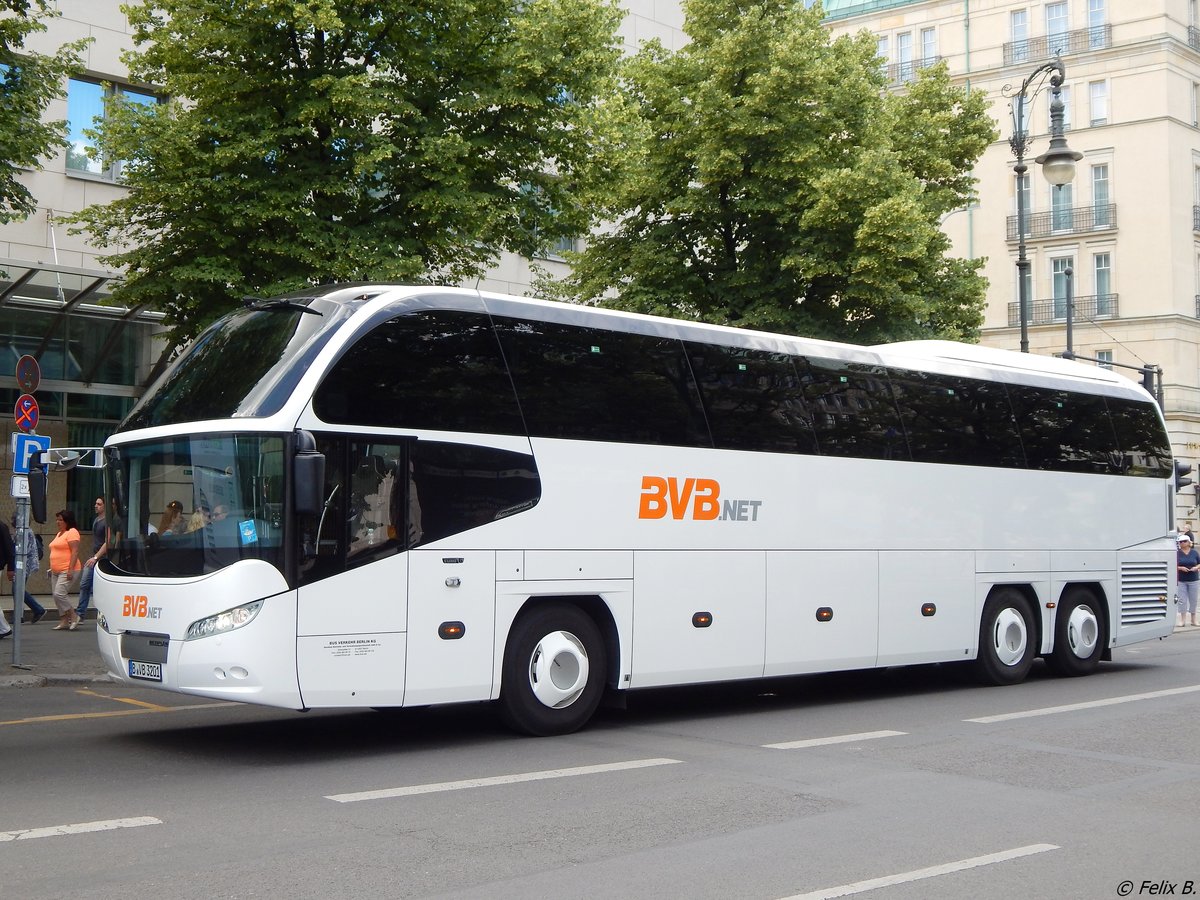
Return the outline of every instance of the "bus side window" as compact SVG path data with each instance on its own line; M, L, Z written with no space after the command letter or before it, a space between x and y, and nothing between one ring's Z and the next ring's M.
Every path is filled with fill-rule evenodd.
M351 566L398 552L405 547L404 523L405 517L404 501L405 491L400 467L405 466L404 448L400 444L356 443L350 445L351 470L348 519L349 537L347 548L347 563Z

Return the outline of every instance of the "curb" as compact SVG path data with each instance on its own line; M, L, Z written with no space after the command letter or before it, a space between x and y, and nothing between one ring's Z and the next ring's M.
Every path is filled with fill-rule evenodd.
M30 672L24 674L0 676L0 689L13 688L43 687L55 684L73 684L114 683L107 674L97 675L69 674L38 674Z

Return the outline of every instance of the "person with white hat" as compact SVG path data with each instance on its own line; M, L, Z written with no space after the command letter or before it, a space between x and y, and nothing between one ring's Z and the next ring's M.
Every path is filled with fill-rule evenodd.
M1177 598L1180 607L1177 617L1177 627L1191 625L1196 626L1200 625L1197 613L1197 602L1200 597L1200 555L1195 548L1190 536L1185 533L1179 535L1177 541L1177 561L1178 583Z

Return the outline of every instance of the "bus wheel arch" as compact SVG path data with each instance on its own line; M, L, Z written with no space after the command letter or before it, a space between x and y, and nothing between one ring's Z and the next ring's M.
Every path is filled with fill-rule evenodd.
M1064 588L1058 602L1055 617L1053 651L1046 656L1046 662L1051 671L1060 676L1073 677L1091 674L1106 654L1108 641L1108 623L1103 595L1099 585L1084 583L1073 583Z
M1036 603L1027 585L998 585L993 587L985 601L980 621L978 650L974 665L977 677L984 683L994 685L1018 684L1026 677L1038 652L1040 640Z
M584 726L593 714L603 695L610 671L611 641L606 637L603 614L597 622L597 608L606 611L602 601L587 602L588 598L539 598L527 602L515 619L509 632L502 663L499 705L504 721L515 730L529 735L542 736L570 733Z

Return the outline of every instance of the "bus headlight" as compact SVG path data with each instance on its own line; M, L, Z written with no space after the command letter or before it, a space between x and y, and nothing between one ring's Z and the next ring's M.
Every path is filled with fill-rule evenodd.
M258 600L214 615L192 623L188 628L185 640L193 640L227 632L240 628L250 623L257 615L263 604L263 600Z

